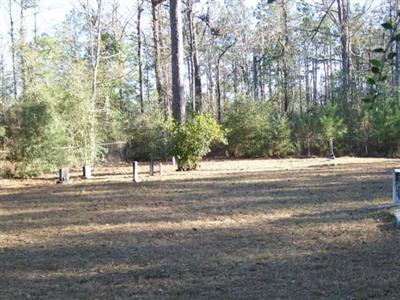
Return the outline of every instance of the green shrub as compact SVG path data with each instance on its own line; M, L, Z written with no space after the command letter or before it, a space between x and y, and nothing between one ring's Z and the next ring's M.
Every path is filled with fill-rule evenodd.
M257 103L250 99L242 98L234 101L227 109L224 125L227 130L228 147L230 154L236 157L250 157L261 156L263 152L264 141L269 114L268 107L264 104Z
M171 153L176 156L178 163L178 170L184 171L196 169L200 160L210 151L210 147L212 143L226 143L226 142L222 128L215 120L215 119L208 115L196 115L195 117L187 121L181 126L175 124L172 129L171 143L170 145Z
M291 134L288 119L280 114L272 105L265 103L260 103L250 99L238 99L231 104L227 109L226 120L224 124L226 128L230 153L237 157L255 157L264 156L281 157L293 153L294 149L290 136Z
M313 107L309 109L304 113L299 115L295 115L293 122L293 134L295 138L297 147L300 154L309 156L313 153L314 154L319 154L320 150L318 136L320 130L319 115L319 111Z
M335 140L341 139L347 132L347 127L343 120L339 114L337 105L330 104L324 107L323 113L320 119L321 132L320 132L322 144L322 149L328 149L328 143L330 139Z
M387 101L381 104L377 104L375 108L372 112L372 119L373 127L371 139L372 138L375 144L375 148L379 153L383 153L388 156L398 156L400 153L400 132L398 129L400 126L400 107L398 103L392 99L388 99Z
M144 114L140 114L136 116L131 124L127 134L129 137L126 149L126 159L131 160L165 159L168 154L168 122L165 122L161 113L156 108Z
M66 156L65 152L62 148L65 144L65 138L63 129L56 117L51 105L45 102L25 102L16 110L16 115L20 122L18 127L14 129L13 136L14 137L11 151L12 157L17 162L17 175L21 177L34 176L50 171L54 171L66 162Z
M269 125L269 127L266 133L266 137L265 150L268 156L273 157L284 157L294 152L294 147L291 141L291 132L287 118L276 112L273 114L271 114Z

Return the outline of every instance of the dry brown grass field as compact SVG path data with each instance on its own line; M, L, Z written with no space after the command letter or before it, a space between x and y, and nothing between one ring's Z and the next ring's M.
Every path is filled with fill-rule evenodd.
M0 180L0 299L258 299L290 298L295 299L398 299L400 276L400 231L394 227L391 211L368 209L371 207L391 202L391 170L400 166L400 160L347 158L338 158L335 165L325 159L203 161L199 170L192 172L175 172L171 165L167 165L163 176L147 176L148 167L144 164L139 171L143 182L138 184L132 183L131 166L96 167L93 180L80 180L78 172L73 173L73 181L66 185L56 185L51 175L29 180Z

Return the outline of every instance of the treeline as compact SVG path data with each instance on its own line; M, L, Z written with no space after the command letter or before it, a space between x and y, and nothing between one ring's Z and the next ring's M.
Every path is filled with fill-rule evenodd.
M255 8L249 8L243 1L233 0L200 2L185 0L181 9L183 46L182 90L185 89L182 105L186 107L188 123L197 114L212 116L222 127L217 127L201 120L187 127L194 131L212 127L211 132L221 129L226 138L217 138L222 144L212 149L215 154L242 157L271 157L327 155L329 140L333 140L336 155L395 156L399 154L400 142L397 130L400 120L399 82L400 76L400 36L396 39L399 20L399 0L355 4L348 0L316 1L260 0ZM59 25L55 33L42 32L37 22L33 26L27 23L26 15L40 16L40 1L20 0L1 3L8 16L9 32L1 38L0 75L1 100L0 141L3 150L2 173L32 175L57 168L64 164L78 165L95 163L105 150L98 146L101 142L127 141L129 158L164 157L171 154L172 142L179 134L189 140L190 133L176 133L171 125L173 72L175 64L171 66L170 2L160 0L138 1L128 9L117 1L98 0L77 2L75 7ZM370 95L379 90L379 95ZM375 75L373 68L379 68Z

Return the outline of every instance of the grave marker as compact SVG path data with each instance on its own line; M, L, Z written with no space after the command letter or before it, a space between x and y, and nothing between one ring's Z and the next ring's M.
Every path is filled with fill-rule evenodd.
M392 196L393 204L398 205L400 205L400 169L394 169L393 174ZM396 225L399 226L400 224L400 209L398 208L395 209Z
M149 163L149 174L150 176L154 176L154 161L152 158Z
M139 178L139 174L138 172L139 168L138 167L138 163L137 161L133 161L132 163L133 171L133 182L137 182L136 183L140 182Z
M88 165L84 165L83 168L83 174L82 178L85 179L90 179L92 178L91 171L91 167Z
M61 168L63 169L59 169L59 178L57 182L59 184L64 184L69 183L69 172L67 168Z
M335 159L334 150L333 144L333 140L331 137L329 140L329 150L328 159Z
M172 161L173 167L176 167L176 160L175 156L172 156Z

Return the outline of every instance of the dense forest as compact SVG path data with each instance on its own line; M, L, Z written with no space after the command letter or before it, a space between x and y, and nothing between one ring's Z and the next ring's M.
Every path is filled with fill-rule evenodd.
M190 165L181 169L195 168L197 159L211 150L213 154L243 157L327 156L331 143L336 155L393 156L400 154L400 101L399 96L400 67L399 0L275 0L260 0L252 6L241 0L149 0L128 1L132 7L127 11L125 1L111 0L79 0L52 32L43 32L37 19L41 12L41 0L5 0L0 3L3 14L7 16L8 29L1 32L0 75L1 108L0 123L0 137L2 168L0 176L29 176L52 170L64 165L79 166L103 159L107 143L126 142L124 151L126 160L161 159L174 155ZM34 16L34 22L28 21L27 16Z

